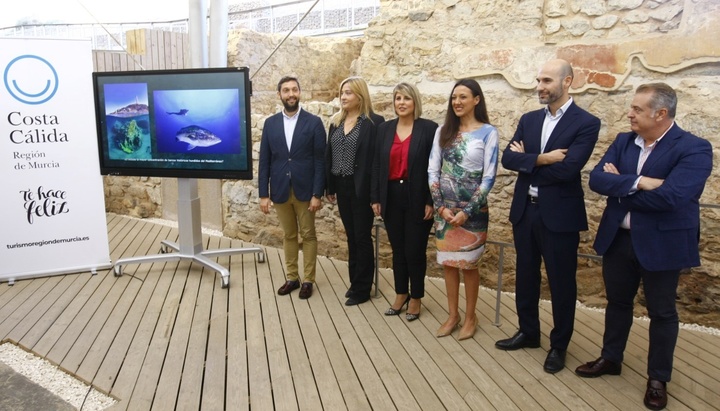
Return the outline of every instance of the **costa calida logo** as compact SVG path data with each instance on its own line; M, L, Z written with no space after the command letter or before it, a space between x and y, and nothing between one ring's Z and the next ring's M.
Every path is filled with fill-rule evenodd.
M12 59L5 69L3 78L5 87L13 98L23 103L31 105L43 104L52 98L55 94L58 88L58 75L51 63L41 57L34 55L22 55Z

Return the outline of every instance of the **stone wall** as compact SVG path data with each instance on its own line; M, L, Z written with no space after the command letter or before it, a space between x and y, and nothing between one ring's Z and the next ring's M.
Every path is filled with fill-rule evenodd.
M571 93L578 104L602 119L600 138L592 157L583 173L587 175L617 134L630 128L626 115L635 88L640 84L652 81L666 81L678 91L679 103L677 121L680 126L710 140L715 148L715 161L717 170L720 105L713 96L720 96L720 50L716 47L720 32L720 3L709 0L643 1L639 0L563 0L497 1L420 0L416 1L382 1L380 14L367 29L360 61L360 72L373 87L376 104L386 113L390 111L387 93L399 81L415 82L423 93L426 116L440 122L453 84L458 78L471 77L479 81L485 93L491 120L500 130L502 149L512 136L521 113L540 107L534 92L536 71L545 60L564 57L574 65L575 77ZM716 303L720 298L719 210L707 206L702 211L702 265L682 277L679 300L683 321L720 325L720 311ZM515 175L501 167L491 197L490 241L512 242L511 229L507 222ZM604 304L604 292L598 262L580 257L578 274L581 300L592 305ZM604 198L589 190L586 184L586 202L591 229L581 235L580 252L593 255L592 243L604 204ZM485 285L494 286L497 267L497 248L491 246L481 265ZM715 171L709 180L701 201L709 206L720 204L720 182ZM513 290L514 250L505 256L505 289ZM643 305L638 305L637 314L644 313Z
M330 118L339 108L336 100L339 84L344 78L356 74L355 66L364 43L364 39L289 37L271 58L271 54L283 37L279 35L266 35L247 30L238 30L230 33L228 52L230 66L249 66L253 84L252 108L253 168L257 170L260 140L265 119L270 115L279 112L282 106L277 95L277 80L286 75L293 75L299 78L302 91L301 99L303 108L321 117L327 127ZM282 233L275 213L265 215L260 212L257 185L257 177L251 181L225 181L223 185L223 207L225 218L224 235L250 241L254 243L278 247L282 247ZM335 206L328 204L316 214L319 254L346 259L346 239L342 224Z
M281 75L294 74L301 78L303 107L327 120L338 109L337 86L348 75L362 75L370 85L375 111L392 118L391 88L400 81L416 82L423 96L424 117L442 122L452 86L458 78L473 77L479 81L487 99L491 121L500 131L502 149L507 144L522 113L540 108L534 91L537 68L546 60L559 57L572 62L576 75L571 92L576 103L602 119L600 139L584 172L585 178L618 132L629 130L626 114L636 86L651 81L665 81L679 92L678 125L710 140L715 148L715 163L718 168L720 72L720 3L714 0L390 0L381 2L381 11L361 39L304 38L290 37L253 78L253 156L255 163L264 119L281 108L274 88ZM678 303L683 321L720 327L720 208L720 180L714 171L703 195L701 252L703 265L682 276ZM223 182L224 234L263 245L281 246L282 236L274 213L266 216L259 212L256 180ZM232 32L228 49L230 65L249 66L254 74L282 38L245 31ZM515 174L500 168L491 196L490 241L512 243L512 235L507 221ZM336 208L328 203L317 215L320 254L346 259L344 232ZM581 300L592 305L602 305L605 299L598 261L580 257L578 274ZM581 234L580 253L595 255L591 247L605 199L586 188L586 203L591 229ZM484 285L494 287L498 264L498 246L490 245L480 265ZM514 250L505 252L503 289L514 290ZM384 233L380 256L383 266L390 266L390 253ZM153 198L144 187L148 182L138 181L141 199L127 204L137 209L143 198ZM442 275L438 264L430 264L429 275ZM641 295L636 313L644 314Z
M162 214L161 178L103 176L105 197L106 211L120 214L124 214L140 218L159 218Z

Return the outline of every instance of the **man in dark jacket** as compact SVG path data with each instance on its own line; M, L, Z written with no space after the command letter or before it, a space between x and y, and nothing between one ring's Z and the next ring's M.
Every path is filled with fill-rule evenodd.
M315 212L323 206L321 200L325 186L325 162L326 133L320 118L301 109L299 105L301 92L298 80L293 77L283 77L278 84L278 94L284 107L282 111L270 117L265 121L261 140L259 163L258 184L261 211L268 215L272 201L284 234L283 245L287 268L287 282L277 290L279 295L285 295L300 287L300 299L307 299L312 295L316 272L317 240L315 230ZM300 285L298 262L299 249L298 230L302 238L304 269L304 276Z

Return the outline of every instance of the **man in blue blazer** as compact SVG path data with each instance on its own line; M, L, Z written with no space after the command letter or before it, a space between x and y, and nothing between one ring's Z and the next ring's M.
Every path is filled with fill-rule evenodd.
M592 153L600 128L600 120L577 106L568 93L574 75L570 64L563 60L551 60L542 67L537 77L539 102L548 105L542 109L526 113L521 117L515 134L502 155L502 166L518 172L509 218L513 226L513 235L516 251L516 302L519 330L513 337L496 342L496 347L505 350L514 350L522 348L536 348L540 346L539 302L541 281L541 259L545 264L551 295L554 327L550 334L550 348L544 366L545 372L554 373L564 368L566 350L573 332L577 292L576 275L579 232L588 228L580 173Z
M601 357L577 368L576 373L583 377L596 377L606 374L618 375L621 371L624 350L633 321L634 299L642 279L650 322L649 332L648 379L644 403L649 409L662 410L667 404L666 382L670 382L674 350L678 334L679 322L675 304L680 270L700 265L698 245L699 237L699 200L712 169L712 148L709 142L681 129L674 121L677 99L675 91L665 83L653 83L638 86L628 114L633 132L619 134L590 175L590 189L607 197L607 204L600 223L594 245L596 252L603 257L603 275L608 303L605 316L605 328Z
M258 187L261 211L268 215L272 201L277 214L279 222L284 232L283 246L286 262L287 282L277 290L279 295L285 295L300 287L299 298L308 299L312 294L316 271L317 243L315 228L315 212L323 206L321 200L325 186L325 165L324 161L326 141L325 129L320 118L299 108L301 88L296 77L283 77L278 84L278 93L284 108L281 112L270 117L265 121L261 140L258 179ZM300 285L298 262L299 247L298 242L298 230L302 239L304 267L304 276Z

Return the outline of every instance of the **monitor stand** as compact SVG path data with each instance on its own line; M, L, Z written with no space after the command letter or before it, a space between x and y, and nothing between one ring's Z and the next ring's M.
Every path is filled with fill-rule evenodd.
M197 179L185 178L178 178L178 218L179 244L165 240L161 241L161 254L135 257L123 258L116 261L114 265L114 276L122 276L122 266L129 264L136 264L157 262L176 261L183 259L189 259L202 266L218 272L221 276L222 288L227 288L229 284L229 270L208 258L234 254L257 253L259 262L264 262L265 258L263 249L256 247L212 250L203 251L201 226L200 201L198 190Z

